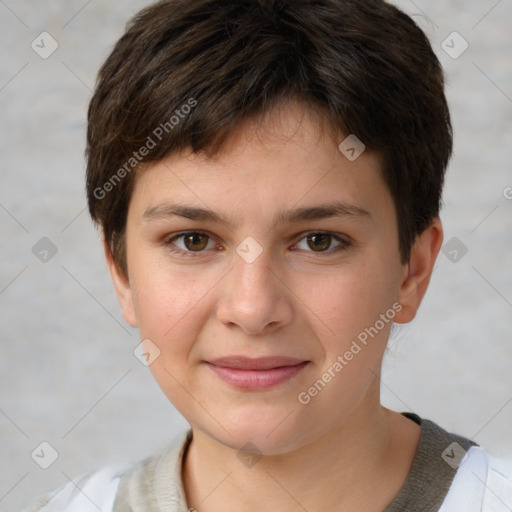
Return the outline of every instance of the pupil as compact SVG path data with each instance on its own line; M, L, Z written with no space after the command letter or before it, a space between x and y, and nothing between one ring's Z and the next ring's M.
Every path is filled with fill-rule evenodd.
M328 249L330 245L330 235L322 234L317 235L313 235L308 237L308 242L309 246L313 249L320 249L320 251L324 251Z
M204 235L198 234L191 234L193 235L189 235L186 239L186 245L189 250L201 250L205 248L207 244L205 242L206 237Z

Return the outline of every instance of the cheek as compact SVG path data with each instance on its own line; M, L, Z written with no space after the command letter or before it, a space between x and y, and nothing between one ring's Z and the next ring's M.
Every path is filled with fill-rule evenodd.
M143 270L137 275L140 283L144 283L143 287L136 287L135 300L141 339L149 339L160 349L160 354L149 368L159 386L167 397L184 416L190 408L190 396L186 390L195 390L194 375L190 370L191 360L194 346L202 331L211 311L211 303L208 299L216 281L203 274L199 280L190 273L171 271L161 266L145 265L147 271Z
M375 381L378 374L389 334L396 312L393 308L396 286L395 279L390 272L385 273L380 270L386 267L386 261L379 264L378 260L374 259L365 264L342 267L338 271L314 280L302 280L301 296L306 298L301 308L311 324L316 325L314 334L323 353L319 358L315 377L302 390L305 397L311 400L311 412L320 414L326 403L336 403L338 412L332 411L333 415L342 415L353 406ZM319 392L316 378L329 383Z
M301 288L299 296L303 297L304 304L313 322L318 325L321 332L338 344L343 344L349 342L365 329L374 325L376 321L392 307L398 290L396 278L385 262L381 262L376 258L361 259L359 262L340 267L336 270L324 275L317 275L309 277L302 275L296 284L296 289Z
M183 350L193 342L195 333L200 331L202 325L205 320L205 311L208 295L214 287L216 280L204 272L199 278L196 273L175 270L171 272L165 265L148 263L134 271L136 278L133 284L134 296L134 303L139 324L141 338L149 338L157 344L162 352Z

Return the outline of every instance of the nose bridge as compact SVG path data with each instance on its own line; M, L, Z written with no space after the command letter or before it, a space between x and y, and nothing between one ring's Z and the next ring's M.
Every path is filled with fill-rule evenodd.
M261 250L259 255L255 255L254 248L250 247L249 251L234 255L233 267L228 279L224 283L225 288L221 302L218 308L219 320L227 324L236 324L246 332L255 333L263 331L268 326L284 325L291 320L292 308L284 287L277 275L278 271L269 252ZM248 249L242 245L242 249Z
M274 272L271 259L268 254L263 253L253 261L245 259L237 255L234 259L234 266L232 278L231 291L233 297L240 301L248 301L252 302L254 306L262 307L266 303L274 300L277 293Z
M244 239L236 248L236 254L233 259L235 281L245 284L245 290L250 292L253 287L262 287L262 291L265 292L267 287L271 285L270 278L275 271L272 267L275 262L269 247L265 247L253 237L249 236ZM240 289L244 290L244 286Z

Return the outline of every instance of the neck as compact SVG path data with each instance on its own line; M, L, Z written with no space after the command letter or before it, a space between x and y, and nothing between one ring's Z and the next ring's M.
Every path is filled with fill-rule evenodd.
M349 422L296 450L279 455L263 456L253 465L243 465L238 456L238 450L224 445L200 430L193 430L193 438L183 463L183 480L188 506L200 512L217 512L221 510L243 510L247 512L276 509L285 512L323 509L328 506L340 512L357 510L382 511L400 491L409 473L419 440L419 427L410 420L379 405L371 415L365 410L356 411Z

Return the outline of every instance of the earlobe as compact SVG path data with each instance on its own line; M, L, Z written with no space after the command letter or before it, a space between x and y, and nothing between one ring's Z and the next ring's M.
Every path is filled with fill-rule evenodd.
M424 232L417 236L412 249L409 261L404 267L401 286L399 292L398 302L402 305L402 310L395 316L395 322L400 323L406 323L412 321L416 315L419 307L428 287L435 262L442 245L443 237L443 230L441 222L439 218L435 218L431 224Z
M103 242L105 257L113 283L118 300L121 307L123 316L125 320L130 326L136 328L138 324L134 306L133 294L128 277L119 267L115 261L111 249L105 241Z

